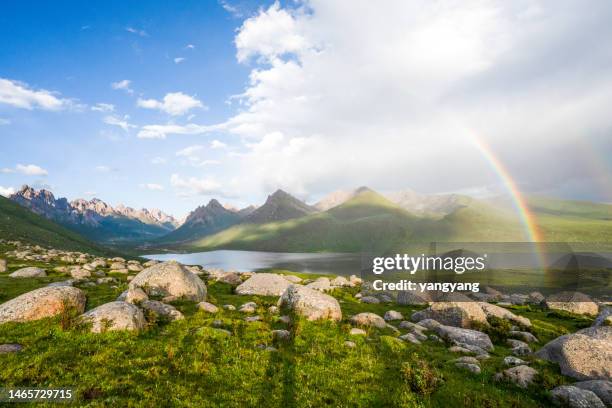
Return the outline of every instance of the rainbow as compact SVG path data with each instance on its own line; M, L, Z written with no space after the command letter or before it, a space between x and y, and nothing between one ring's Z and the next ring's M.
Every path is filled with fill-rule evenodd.
M513 204L517 211L526 232L526 237L529 242L543 242L542 236L532 215L526 203L524 198L506 167L495 155L489 146L482 140L473 135L472 141L481 154L483 155L499 177L510 194Z

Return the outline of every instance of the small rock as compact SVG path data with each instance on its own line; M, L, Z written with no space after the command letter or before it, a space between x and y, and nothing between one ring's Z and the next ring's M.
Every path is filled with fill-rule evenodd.
M286 315L282 315L284 316L280 316L278 320L283 323L285 324L289 324L291 323L291 319L290 316Z
M415 344L421 344L421 341L415 337L412 333L408 333L397 337L400 339L404 341L409 342Z
M289 340L291 336L291 334L288 330L284 330L283 329L279 330L272 330L272 335L273 339L283 341Z
M0 344L0 354L16 353L22 351L24 347L18 344Z
M180 320L184 319L184 315L174 307L165 303L153 300L145 300L140 303L140 305L143 309L148 310L157 314L172 321L176 320Z
M475 364L479 365L479 361L477 358L470 356L463 356L452 361L458 363Z
M270 306L268 309L268 313L273 314L278 314L279 312L279 308L276 306Z
M197 305L199 309L204 311L208 313L217 313L218 311L218 307L211 303L207 302L201 302L197 304Z
M509 336L515 338L519 339L527 343L537 343L538 339L531 333L523 331L514 331L514 330L509 332Z
M239 311L243 313L253 313L255 312L257 308L257 304L254 302L248 302L240 306Z
M227 304L222 307L226 310L231 311L235 311L236 309L235 305Z
M381 329L385 328L387 324L383 318L373 313L365 312L364 313L360 313L350 318L352 324L360 326L364 326L375 327Z
M344 344L345 346L350 348L354 348L356 347L356 343L355 343L351 341L345 341Z
M37 267L28 267L22 268L17 270L7 276L13 278L24 278L47 277L45 270Z
M605 408L605 406L599 397L593 392L588 390L569 385L557 387L550 392L555 405L571 408Z
M465 369L475 374L479 374L481 373L481 369L479 365L475 364L463 363L459 362L454 365L458 367Z
M367 334L365 330L358 328L351 328L349 334L352 335L363 335L365 336Z
M148 297L146 293L141 289L136 287L137 288L130 288L127 292L124 300L128 303L137 304L143 301L148 300Z
M496 374L494 378L496 380L504 380L509 381L517 385L522 388L527 388L533 381L537 373L535 369L525 365L518 365L520 366L513 367Z
M260 321L262 320L261 316L257 315L255 316L249 316L244 319L247 322L253 322Z
M404 317L403 317L402 313L398 312L399 311L389 310L391 311L387 311L384 316L384 320L387 321L403 320Z
M379 304L380 302L381 301L377 298L372 296L364 296L359 300L363 303L370 304Z
M513 366L526 365L527 363L523 360L519 358L512 356L506 356L503 361L505 365L509 366Z

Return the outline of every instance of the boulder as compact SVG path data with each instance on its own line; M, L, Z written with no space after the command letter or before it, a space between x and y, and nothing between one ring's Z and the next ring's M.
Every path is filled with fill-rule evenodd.
M116 331L120 330L137 331L145 328L145 320L142 311L136 306L126 302L119 301L115 301L98 306L82 315L81 316L82 323L91 324L91 332L98 333L106 331Z
M529 293L527 300L528 305L529 304L538 305L545 301L545 298L543 294L537 291L533 292Z
M14 278L28 278L45 277L47 276L45 270L37 267L26 267L17 270L10 274L9 273L9 277Z
M199 309L204 311L208 313L217 313L218 311L218 307L211 303L207 302L201 302L197 304L197 305Z
M384 316L384 320L387 321L403 320L404 318L401 312L390 310L386 312Z
M170 305L158 301L152 300L145 300L140 303L140 305L143 309L156 314L161 317L172 321L184 319L183 314L174 307Z
M494 347L488 335L479 331L475 330L460 328L452 326L441 325L433 329L441 338L451 343L462 347L469 346L475 346L480 349L488 351L492 351ZM478 350L474 350L473 351L478 352Z
M546 307L553 310L560 310L582 315L598 315L598 305L592 301L592 299L587 295L580 292L561 292L556 294L555 294L548 297L545 302Z
M0 354L4 354L15 353L19 352L23 350L23 346L19 344L10 343L8 344L0 344Z
M604 380L591 380L587 381L578 382L571 385L582 389L591 391L597 395L598 397L606 406L611 407L612 405L612 382Z
M359 326L363 326L374 327L381 329L386 327L386 323L384 319L378 315L374 313L364 312L353 316L350 320L352 324Z
M596 379L611 380L612 376L612 334L612 327L592 327L581 330L575 333L561 336L549 342L535 353L537 357L558 363L563 374L581 380L592 380Z
M409 342L413 344L421 344L421 340L418 339L415 334L411 333L406 333L408 334L400 335L398 338L404 341Z
M285 279L292 283L300 283L304 280L303 279L297 276L293 275L282 275L284 279Z
M417 293L413 291L400 291L397 296L397 303L400 305L423 305L428 303L432 300L428 292L421 293Z
M257 304L254 302L248 302L240 306L239 311L245 313L253 313L255 312L257 308Z
M479 374L481 373L481 369L479 365L477 364L458 362L454 364L456 365L455 366L459 368L465 369L475 374Z
M477 302L469 301L471 302L433 302L430 307L421 311L415 312L412 316L412 320L417 322L426 319L433 319L444 325L466 328L473 327L475 322L488 325L485 313Z
M534 379L537 374L536 370L526 365L520 365L515 367L509 368L495 375L494 379L498 381L503 380L511 382L522 388L526 388L532 383Z
M207 290L203 281L197 276L175 261L168 261L150 267L145 269L136 275L129 285L130 288L141 288L150 296L173 296L199 302L206 300Z
M3 273L7 271L7 261L4 259L0 259L0 273Z
M308 288L317 290L325 292L326 291L330 291L332 288L331 283L329 279L325 277L320 277L322 278L319 278L313 282L306 285Z
M77 267L72 267L70 270L70 274L73 279L77 280L81 280L86 279L92 276L90 271L79 266L75 266Z
M281 296L291 284L290 282L281 275L269 273L257 273L241 284L235 289L235 292L240 295L250 295L273 296Z
M593 326L612 326L612 307L608 306L604 307L603 306L599 314L595 320L593 324Z
M352 285L349 280L342 276L338 276L332 280L331 281L331 286L336 287L348 287L352 286Z
M605 408L605 406L596 394L589 390L582 389L571 385L566 385L557 387L551 391L552 399L555 405L570 408Z
M68 286L56 286L54 287L43 287L21 295L0 305L0 324L8 322L22 322L36 320L54 316L59 314L69 308L75 308L78 313L82 313L84 309L86 301L85 294L79 289Z
M538 340L532 333L523 331L519 331L511 330L508 334L510 337L519 339L527 343L536 343L539 341Z
M278 302L281 309L289 310L310 320L328 319L338 321L342 319L342 314L340 306L337 300L333 297L315 290L300 285L290 284L282 295Z
M505 365L509 366L513 366L526 365L527 363L523 360L517 357L511 356L506 356L503 361Z
M424 319L420 321L416 324L429 330L434 330L442 324L433 319Z
M125 302L135 304L148 300L148 296L147 295L141 288L136 287L134 288L130 288L127 292L124 299L123 299Z
M239 274L235 272L227 272L223 274L218 278L219 282L228 284L233 286L237 286L241 284L242 284L242 280Z
M349 334L352 335L363 335L365 336L367 334L365 330L358 328L351 328Z
M360 302L362 303L371 304L379 304L381 301L377 298L373 296L364 296L360 298Z
M125 264L121 262L113 262L109 267L111 271L127 269Z
M531 323L529 319L521 316L518 316L506 309L502 307L484 302L478 303L488 318L491 317L496 317L502 319L508 320L525 327L531 327Z
M290 331L282 329L278 329L276 330L272 330L272 336L274 340L285 341L290 339L291 335Z

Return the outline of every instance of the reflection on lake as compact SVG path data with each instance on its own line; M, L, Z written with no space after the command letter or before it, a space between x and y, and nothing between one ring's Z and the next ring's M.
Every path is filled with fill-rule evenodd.
M157 254L144 256L145 258L163 261L174 260L187 265L199 265L205 268L217 268L225 270L232 270L244 272L249 271L256 271L264 269L283 269L297 272L342 275L348 276L352 274L359 275L361 259L359 254L316 253L283 253L252 251L219 250L205 252L182 254Z

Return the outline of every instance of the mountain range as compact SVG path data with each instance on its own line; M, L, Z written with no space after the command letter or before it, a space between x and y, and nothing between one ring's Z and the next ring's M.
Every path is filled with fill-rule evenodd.
M137 210L121 205L113 207L101 200L94 198L90 200L78 199L69 202L66 198L55 198L52 192L44 189L36 190L26 185L8 198L37 214L54 221L79 233L95 241L112 244L123 241L142 241L162 236L175 229L180 224L175 218L157 209L150 210L146 209Z

